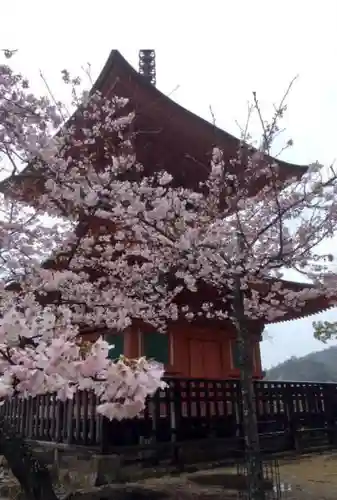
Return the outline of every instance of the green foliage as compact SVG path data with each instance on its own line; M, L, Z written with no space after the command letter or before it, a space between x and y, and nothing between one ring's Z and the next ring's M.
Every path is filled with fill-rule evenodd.
M321 351L312 353L301 358L293 357L267 371L266 376L266 380L283 381L314 382L337 382L337 345Z
M336 321L332 322L328 321L319 321L317 322L313 322L314 333L314 337L319 340L325 343L329 340L334 338L337 337L337 323Z

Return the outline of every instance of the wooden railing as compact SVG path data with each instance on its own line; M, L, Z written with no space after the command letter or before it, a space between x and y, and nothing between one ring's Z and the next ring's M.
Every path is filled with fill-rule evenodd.
M167 378L168 388L158 392L149 400L145 411L139 418L117 422L101 418L96 411L97 398L86 392L78 393L73 401L60 402L52 395L41 396L24 400L13 398L9 400L1 407L1 411L16 428L17 432L29 439L81 445L110 449L120 447L159 443L181 443L185 441L230 439L240 440L242 436L242 404L239 380L208 380ZM327 444L334 444L337 433L337 384L274 382L259 382L254 383L259 430L261 437L274 435L273 442L282 435L283 443L277 446L288 448L300 446L301 438L306 432L312 435L319 429Z
M58 401L54 395L46 395L27 399L11 398L1 407L1 411L5 416L15 427L18 433L29 439L44 441L50 441L68 443L78 443L97 446L101 441L102 418L96 413L96 399L94 395L87 392L78 392L73 399L65 402Z

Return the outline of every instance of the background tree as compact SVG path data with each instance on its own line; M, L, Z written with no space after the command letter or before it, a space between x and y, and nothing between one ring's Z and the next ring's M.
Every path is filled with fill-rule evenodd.
M337 322L335 321L316 321L318 322L313 322L314 332L314 334L315 338L316 338L324 343L326 343L330 340L334 340L336 338L337 332Z

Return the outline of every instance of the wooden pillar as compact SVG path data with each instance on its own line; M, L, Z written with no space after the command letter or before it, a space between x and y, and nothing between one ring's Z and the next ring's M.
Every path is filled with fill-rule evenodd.
M137 335L137 330L130 328L124 331L124 355L131 358L135 358L139 356L138 342Z

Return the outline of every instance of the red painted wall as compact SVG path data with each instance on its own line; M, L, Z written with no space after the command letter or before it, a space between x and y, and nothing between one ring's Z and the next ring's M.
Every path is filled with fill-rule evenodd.
M239 378L239 370L233 366L231 343L235 341L235 334L233 330L216 327L199 327L192 324L178 325L171 326L168 333L170 348L170 361L166 368L167 375L182 377L214 379L220 379ZM130 329L124 332L124 355L133 358L138 357L144 354L142 347L142 334L140 329ZM260 338L260 331L253 331L252 335L254 354L254 370L253 374L255 378L262 378L262 371L259 342ZM85 335L85 340L94 340L95 334Z
M177 327L171 330L171 341L173 344L173 358L167 372L182 377L217 379L239 378L239 370L233 366L231 343L235 341L235 336L233 332L222 329L211 328L199 328L190 324L189 327ZM260 358L259 336L254 334L254 377L262 378L262 370Z

